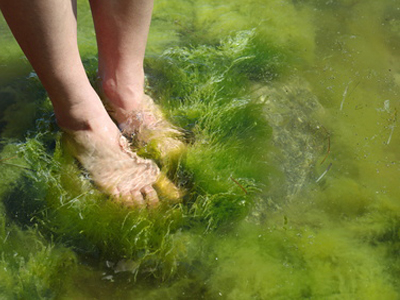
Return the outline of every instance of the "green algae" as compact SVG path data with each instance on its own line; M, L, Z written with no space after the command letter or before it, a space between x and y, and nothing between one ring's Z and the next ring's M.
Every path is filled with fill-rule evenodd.
M257 150L266 146L270 136L270 129L264 117L258 113L261 104L253 99L240 98L242 93L237 82L230 82L233 73L238 72L233 66L247 59L247 51L252 45L253 31L247 31L222 41L219 47L178 48L167 51L155 62L153 68L164 75L164 83L155 84L154 88L162 88L171 99L178 96L169 94L170 90L180 95L179 107L170 107L170 114L180 119L176 123L194 137L185 156L179 163L175 180L187 193L181 205L163 205L156 211L122 209L102 194L83 176L71 157L67 156L60 145L60 135L57 131L48 103L48 99L36 99L36 108L40 116L24 142L8 143L7 148L14 148L14 159L20 164L18 178L13 178L14 184L4 190L6 210L13 220L23 226L37 226L43 234L84 255L116 263L122 259L133 261L135 266L130 270L134 276L149 275L166 279L179 272L179 264L187 258L187 253L197 238L186 231L208 232L218 227L246 217L261 187L266 185L264 154ZM178 67L188 66L185 79L179 72L166 72L166 66L172 62ZM201 83L202 89L183 91L184 86L195 86ZM167 87L168 82L180 82L182 89ZM210 67L204 68L201 60L207 56ZM187 65L188 56L196 63ZM232 44L243 45L235 50ZM202 167L207 160L210 168ZM7 160L8 150L2 154ZM229 88L231 93L222 93ZM15 164L6 166L12 168Z
M96 190L70 157L64 154L48 102L34 77L27 89L25 80L1 88L1 120L0 193L3 203L0 233L1 270L4 281L0 294L7 299L22 299L28 294L40 299L60 297L64 299L111 298L138 299L397 299L399 295L400 216L398 175L399 145L397 122L399 75L398 37L398 5L393 1L309 1L251 1L222 4L215 1L157 1L146 61L148 89L174 124L184 129L188 152L167 174L187 192L182 204L161 206L160 212L130 211L117 206ZM96 68L95 47L92 28L80 32L80 46L90 78L95 80ZM87 3L80 2L80 18L86 26L90 24ZM58 283L62 275L67 281L65 290ZM332 165L323 178L316 182L328 165ZM144 153L148 156L157 158L151 150Z
M328 230L313 230L312 228L291 226L291 229L264 227L254 227L246 223L238 232L238 237L229 237L220 242L216 242L216 271L210 280L211 287L210 292L215 295L220 294L226 299L362 299L377 299L381 297L387 299L396 299L397 294L393 286L387 284L388 278L380 261L370 261L369 256L381 254L373 248L358 248L361 244L351 236L346 236L332 228Z
M5 299L50 299L59 293L65 292L64 287L66 282L68 282L68 275L73 273L75 269L77 261L75 254L69 249L63 247L57 246L43 238L38 232L36 228L32 228L23 230L20 227L13 224L6 218L2 217L0 221L0 247L1 251L0 266L0 275L2 279L0 285L0 298ZM1 210L4 214L4 208L2 204Z

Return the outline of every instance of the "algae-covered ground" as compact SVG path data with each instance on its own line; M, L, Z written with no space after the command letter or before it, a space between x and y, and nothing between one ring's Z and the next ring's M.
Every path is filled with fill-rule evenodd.
M132 211L116 205L94 187L88 177L62 148L61 137L45 92L6 26L0 18L0 299L400 299L400 293L400 142L397 114L400 103L400 4L394 0L346 0L330 1L308 0L234 0L226 3L210 0L158 0L155 5L145 62L148 92L158 102L171 122L182 129L188 152L163 170L185 193L180 204L164 204L156 211ZM90 79L95 80L97 63L95 40L88 3L78 0L79 46ZM157 159L150 146L146 149L138 149L139 153Z

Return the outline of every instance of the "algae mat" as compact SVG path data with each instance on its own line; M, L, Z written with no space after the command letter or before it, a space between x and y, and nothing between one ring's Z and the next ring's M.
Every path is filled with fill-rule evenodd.
M397 123L400 85L400 4L395 1L350 0L330 1L232 1L226 4L210 1L156 1L146 58L147 91L155 97L170 120L184 130L188 153L164 172L187 192L181 205L165 205L156 213L129 211L115 206L93 187L90 181L64 152L46 94L1 19L0 114L0 196L2 200L0 226L0 299L400 299L400 216L399 157L400 141ZM88 3L79 0L79 40L81 53L90 79L96 76L96 50ZM138 150L144 155L158 159L150 147Z

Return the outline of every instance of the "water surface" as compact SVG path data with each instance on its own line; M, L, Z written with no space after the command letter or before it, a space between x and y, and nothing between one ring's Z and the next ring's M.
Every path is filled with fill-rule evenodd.
M59 159L55 144L57 131L42 89L30 75L29 66L5 26L4 20L0 20L0 78L2 154L0 158L2 211L0 249L2 253L0 295L6 299L22 299L28 294L33 299L361 299L399 299L400 201L399 173L400 141L397 120L400 101L400 4L393 0L287 1L232 1L222 4L217 1L175 1L156 1L146 60L146 68L150 91L156 95L171 119L189 132L188 141L192 146L179 181L201 198L194 203L219 203L209 210L198 208L199 222L190 211L176 225L156 219L149 233L162 232L168 245L146 263L153 268L136 273L142 253L115 249L127 245L115 238L114 244L89 247L86 240L97 241L95 237L76 238L67 218L85 219L86 206L73 182L80 174L72 167L62 170L77 177L48 179L59 171L46 165L44 157L51 162L54 157L61 166L72 166L73 162ZM94 76L96 68L96 48L87 2L79 1L79 44L90 76ZM21 165L26 168L37 167L37 181L21 174ZM108 239L100 231L108 226L88 220L84 230L99 226L99 239ZM42 155L35 141L37 132L46 132ZM70 199L68 205L52 206L50 198ZM52 214L51 209L60 211L71 204L64 221L61 214ZM119 212L110 206L115 218L106 219L116 222ZM84 195L88 201L102 197L94 192L94 196ZM49 225L41 214L49 211ZM165 225L171 226L171 236L165 233ZM110 259L104 259L101 250L109 254ZM174 220L171 212L164 220ZM18 160L3 160L16 155ZM35 196L27 203L27 194ZM24 199L22 208L15 204ZM23 151L30 154L28 163ZM59 181L63 187L56 190Z

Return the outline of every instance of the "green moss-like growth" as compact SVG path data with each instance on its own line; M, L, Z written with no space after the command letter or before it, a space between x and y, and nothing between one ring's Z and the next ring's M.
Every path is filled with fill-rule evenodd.
M382 299L396 299L398 295L394 284L390 283L390 278L382 265L383 259L370 259L370 257L379 257L381 251L374 247L365 247L362 242L350 234L346 235L340 229L336 229L331 224L329 230L292 225L290 231L279 226L273 227L271 223L266 226L254 226L250 224L243 224L234 237L230 236L216 240L213 265L215 272L210 280L209 299L218 294L227 299Z
M47 99L37 106L43 111L30 136L24 142L8 146L6 156L14 149L15 162L21 164L15 177L15 184L4 190L6 209L15 221L23 226L38 226L42 233L87 256L116 263L122 259L130 261L128 270L135 275L142 274L165 278L180 272L180 263L192 260L186 255L198 240L197 233L210 231L246 217L260 190L267 185L265 173L268 171L265 154L269 147L270 129L262 113L262 104L249 97L246 82L256 73L262 76L268 68L266 61L263 68L258 68L257 48L254 43L255 30L241 32L224 40L217 46L200 46L192 48L176 48L166 51L158 60L149 60L148 65L160 80L151 84L155 94L163 95L159 98L167 114L177 126L183 128L188 146L187 152L173 169L176 173L170 174L177 184L186 190L186 195L180 205L163 204L156 210L134 210L123 208L98 191L76 165L73 158L64 153L60 141L60 135L55 129ZM94 61L89 59L88 64L92 66Z
M52 299L57 295L62 294L75 269L77 261L74 253L69 249L57 246L45 240L38 232L35 227L27 230L22 230L8 221L3 216L0 219L0 275L1 279L0 286L0 299ZM4 216L4 207L0 204L0 212Z
M212 0L156 0L146 60L148 91L161 106L171 122L182 129L188 152L171 166L160 161L154 144L139 149L139 153L158 161L169 177L186 192L180 204L164 204L156 211L126 209L114 203L95 188L89 178L63 150L50 104L34 73L27 79L0 88L0 276L0 299L11 299L367 299L399 299L400 208L398 198L398 140L395 114L399 73L394 66L397 59L398 31L395 1L247 0L218 1ZM79 1L79 40L86 70L93 85L97 75L96 45L87 1ZM0 26L0 43L4 49L0 54L0 82L11 82L8 62L19 60L26 66L10 34ZM273 181L280 193L270 192L268 178L273 177L269 163L275 164L281 175ZM319 114L312 114L318 99L324 107ZM283 155L270 155L271 142ZM322 180L315 182L330 162L331 167ZM308 138L322 129L325 139ZM266 118L277 128L272 137ZM321 160L316 161L313 154L321 150ZM30 73L24 68L14 74ZM343 110L339 110L341 101L346 101ZM292 180L301 173L301 180Z

